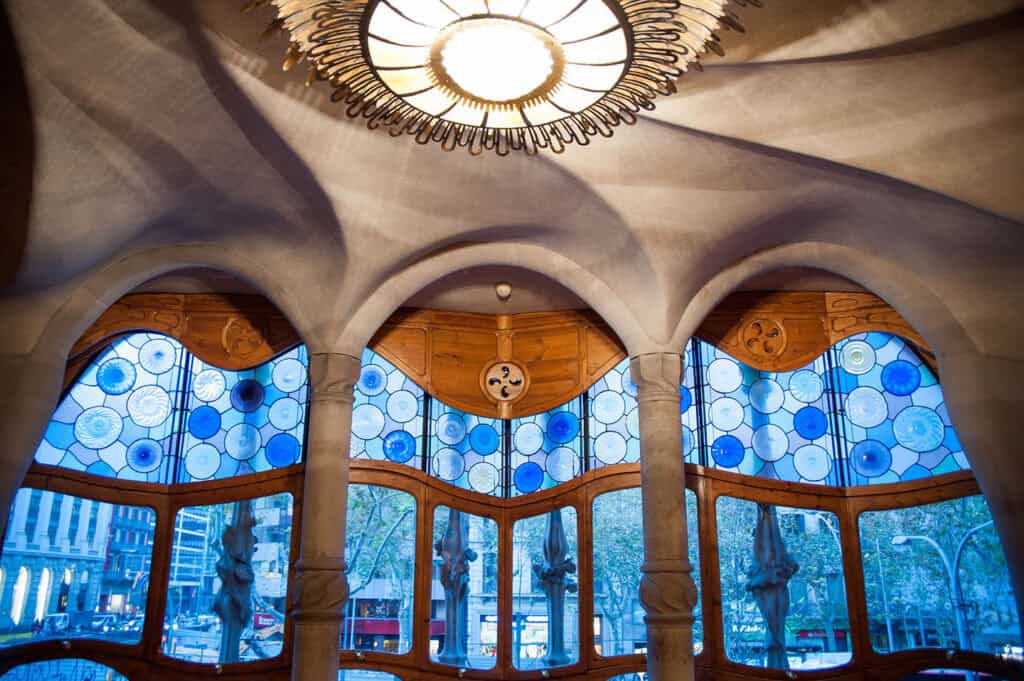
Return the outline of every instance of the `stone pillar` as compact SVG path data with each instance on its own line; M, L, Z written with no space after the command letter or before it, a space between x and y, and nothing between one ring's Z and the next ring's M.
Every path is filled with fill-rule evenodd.
M6 388L0 392L0 442L4 443L0 456L0 503L0 533L4 530L11 505L28 469L48 423L59 401L65 365L65 357L48 357L42 362L29 355L0 355L0 373L5 376Z
M344 557L349 471L349 455L353 389L360 372L360 359L342 354L313 354L310 358L310 384L309 425L307 438L300 552L290 590L289 606L295 625L292 681L336 681L339 656L339 629L348 594Z
M652 681L692 681L694 674L692 639L693 608L697 601L697 592L687 554L684 476L681 439L680 401L681 357L678 353L653 353L631 358L631 376L638 388L641 452L641 486L644 533L644 564L639 596L646 614L648 678Z

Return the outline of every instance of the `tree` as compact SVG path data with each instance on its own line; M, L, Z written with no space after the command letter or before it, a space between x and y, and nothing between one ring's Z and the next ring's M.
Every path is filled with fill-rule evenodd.
M605 638L613 644L604 648L603 655L632 653L625 641L625 620L636 609L643 561L642 510L640 489L632 488L600 495L594 502L593 525L594 558L593 571L595 606L599 606L611 631L611 636Z

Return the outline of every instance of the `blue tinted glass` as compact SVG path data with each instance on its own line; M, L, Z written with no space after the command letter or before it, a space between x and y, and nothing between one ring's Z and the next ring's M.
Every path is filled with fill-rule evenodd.
M512 483L511 496L521 495L552 487L560 483L570 480L582 471L583 432L581 418L582 398L577 398L546 413L511 420L512 445L511 450ZM615 442L609 445L608 457L620 456L617 462L626 459L626 439L616 433Z
M842 407L844 434L849 446L850 484L870 484L896 482L969 469L969 465L950 420L942 390L934 374L901 338L889 334L870 332L839 341L834 349L838 359L835 372L838 400Z
M473 490L485 494L502 495L505 466L503 459L503 422L498 419L469 414L448 406L434 397L431 401L430 441L429 446L429 472L440 479L460 487Z
M685 463L699 463L700 451L697 434L698 430L698 420L697 413L700 407L697 403L698 397L696 386L696 369L693 356L692 343L687 343L683 357L683 378L680 390L681 396L680 402L682 429L682 450Z
M241 662L272 658L280 654L283 643L292 526L293 498L288 492L270 496L219 505L184 507L175 515L164 627L163 653L169 656L198 663ZM227 604L221 611L236 622L244 616L238 627L237 650L223 649L222 618L217 612L217 603ZM231 589L248 601L249 614L239 609L234 598L221 598L223 579L232 579ZM245 537L247 532L254 541L232 541L232 537Z
M618 463L635 463L639 461L640 451L639 428L639 412L636 399L637 389L630 376L629 358L623 360L588 389L590 450L590 464L592 468Z
M194 358L192 362L183 437L183 460L178 469L178 483L224 478L289 466L301 460L305 432L308 385L308 354L303 345L259 366L245 371L225 371Z
M647 634L644 618L645 614L639 600L639 592L643 559L643 524L640 488L629 488L601 494L594 499L592 510L593 589L593 639L596 653L604 657L645 653Z
M35 462L121 479L152 482L168 482L173 466L175 426L182 387L182 364L185 353L178 341L155 334L134 334L116 341L93 361L59 404L35 454Z
M21 488L12 505L0 563L0 590L8 595L0 600L0 621L5 622L0 647L47 640L93 638L131 646L140 640L146 609L156 516L151 508L117 505L37 489Z
M424 409L424 394L421 388L396 367L381 356L368 349L363 352L361 374L355 387L352 420L351 453L353 457L396 462L419 468L422 447Z
M1000 655L1021 647L1019 616L1006 560L985 499L979 495L913 507L862 513L858 520L867 603L868 627L874 649L884 653L916 648L958 648ZM956 607L955 593L962 593L961 608Z
M39 681L45 679L66 679L70 680L89 679L108 681L128 681L126 677L108 667L90 660L70 658L27 663L13 668L1 676L2 681Z
M752 475L790 481L822 484L838 482L828 398L826 361L824 356L795 371L783 372L759 371L740 362L714 346L700 341L702 381L705 401L703 405L710 451L709 464L715 467Z

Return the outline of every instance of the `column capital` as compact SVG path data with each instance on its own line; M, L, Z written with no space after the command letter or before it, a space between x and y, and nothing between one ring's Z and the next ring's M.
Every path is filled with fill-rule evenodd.
M699 594L691 573L692 569L688 561L646 561L641 569L643 573L639 591L640 600L646 614L647 621L654 623L692 623L694 618L692 612L697 603Z
M311 391L310 396L310 402L339 402L345 404L351 404L354 398L353 390L360 377L361 359L346 354L336 353L317 353L310 356L309 369Z
M678 353L650 353L632 357L630 361L630 375L638 390L637 402L654 401L679 401L680 397L679 387L681 383L682 360Z
M302 559L296 563L294 576L290 586L289 609L296 621L332 621L341 619L348 596L348 584L345 572L346 566L342 559L320 557L312 560Z

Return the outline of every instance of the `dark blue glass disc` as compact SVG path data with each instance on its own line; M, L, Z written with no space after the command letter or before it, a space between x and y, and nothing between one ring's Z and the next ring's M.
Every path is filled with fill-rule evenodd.
M259 381L252 379L245 379L236 384L232 389L230 397L231 404L236 410L247 413L255 411L262 404L264 397L264 387Z
M470 433L470 444L473 450L478 454L482 456L486 456L492 454L498 449L500 442L499 436L495 428L488 424L481 423L475 426Z
M129 391L133 386L136 380L136 371L134 365L124 358L115 358L105 362L98 368L96 378L98 386L106 393L112 395L119 395Z
M298 460L300 449L299 443L294 436L286 433L279 433L270 439L266 446L266 456L268 461L273 467L279 468L294 464Z
M892 458L890 450L882 443L876 440L865 440L854 446L851 451L851 461L856 472L864 477L871 478L877 477L887 472L891 466Z
M539 489L543 482L544 475L543 470L537 463L531 461L522 464L515 471L513 480L518 491L522 493L530 493Z
M137 472L147 473L157 469L160 465L162 457L162 448L159 443L151 439L140 439L131 444L127 451L126 457L128 465Z
M718 438L712 443L711 450L712 455L717 465L724 468L734 468L744 459L744 448L742 442L736 437L732 435L723 435Z
M575 415L570 412L563 411L556 413L550 417L547 424L546 431L548 438L557 443L562 444L567 443L578 435L580 427L579 420Z
M794 428L800 436L808 440L814 440L824 435L827 429L827 419L823 412L816 407L808 406L800 409L794 416Z
M416 453L416 445L415 438L409 433L403 430L396 430L385 436L383 442L383 448L386 458L391 461L398 463L404 463L410 460Z
M213 436L221 428L221 415L216 409L207 405L198 408L191 413L188 423L189 432L198 439L205 439Z
M689 409L693 402L692 395L687 387L680 385L680 413L686 412Z
M889 392L895 395L903 396L911 394L920 386L921 378L919 369L910 362L903 360L897 360L888 364L882 371L881 378L884 388Z

